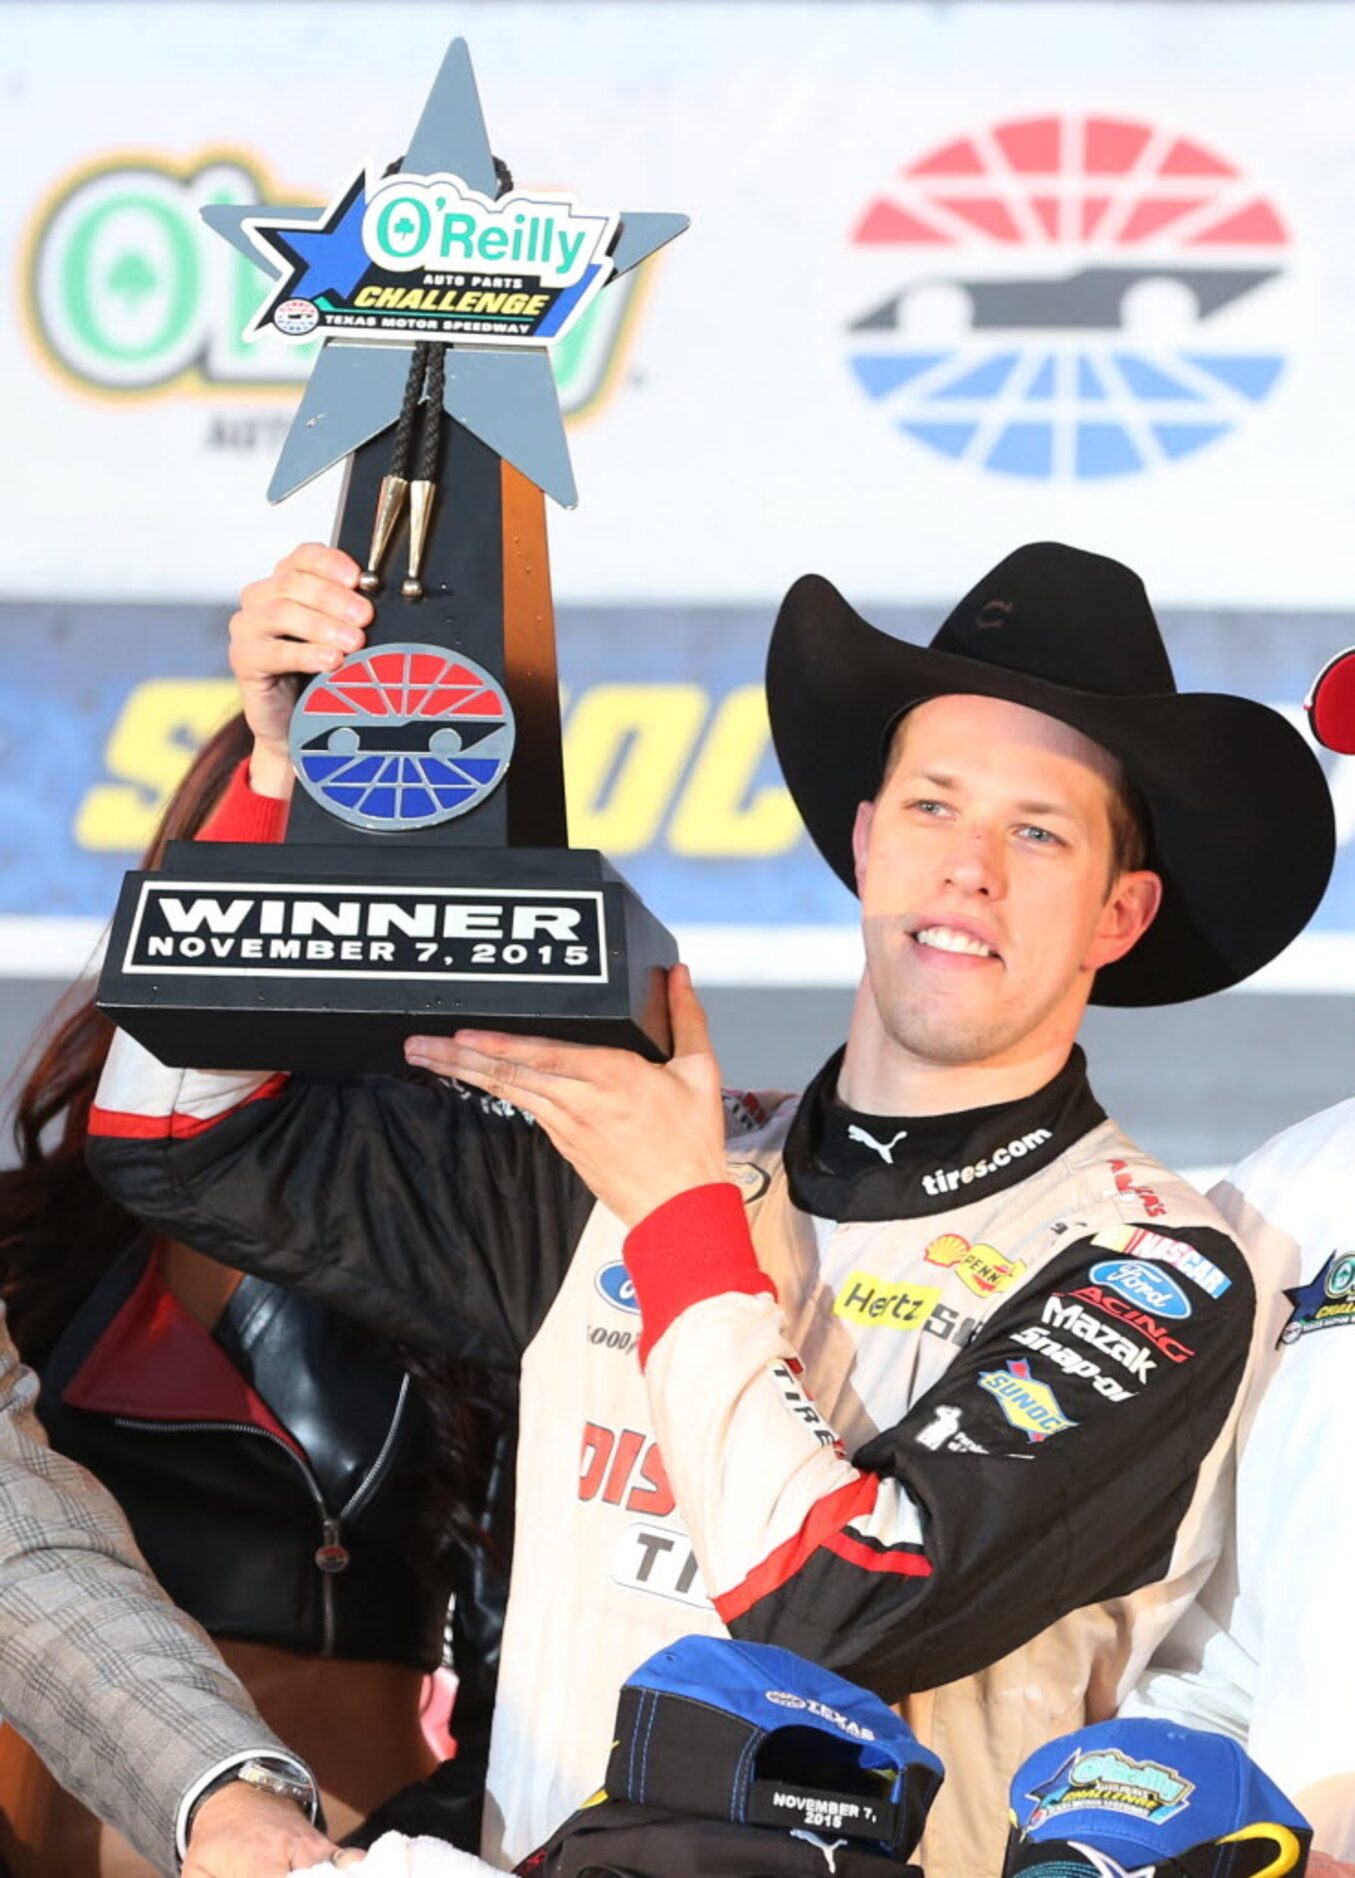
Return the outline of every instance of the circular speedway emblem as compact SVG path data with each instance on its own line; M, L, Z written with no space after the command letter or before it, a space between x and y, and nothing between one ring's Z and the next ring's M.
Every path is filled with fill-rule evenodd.
M1021 479L1091 481L1158 472L1247 426L1280 377L1296 321L1290 298L1291 236L1275 205L1233 157L1169 126L1107 115L1053 112L966 129L931 148L905 152L903 167L857 213L845 279L854 282L846 355L858 387L892 429L916 446L976 470Z
M273 322L280 332L290 337L308 336L318 326L320 317L319 310L312 301L302 298L293 298L282 303L274 313Z
M514 719L500 683L474 661L432 646L401 644L361 653L311 682L300 696L290 723L290 750L295 771L308 792L337 818L368 831L395 831L430 826L469 812L488 796L507 772L514 745Z

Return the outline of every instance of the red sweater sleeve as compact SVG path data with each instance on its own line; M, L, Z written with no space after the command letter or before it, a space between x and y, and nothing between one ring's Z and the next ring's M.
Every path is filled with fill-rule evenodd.
M199 830L197 840L266 844L280 842L285 831L289 805L286 800L256 794L249 786L249 759L245 758L232 774L229 785Z

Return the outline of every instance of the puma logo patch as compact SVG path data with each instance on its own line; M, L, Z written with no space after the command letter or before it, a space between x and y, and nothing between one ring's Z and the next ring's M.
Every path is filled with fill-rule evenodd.
M847 1132L849 1139L870 1147L889 1166L894 1166L893 1150L907 1135L907 1130L899 1130L888 1143L882 1143L872 1136L867 1130L856 1124L849 1124Z

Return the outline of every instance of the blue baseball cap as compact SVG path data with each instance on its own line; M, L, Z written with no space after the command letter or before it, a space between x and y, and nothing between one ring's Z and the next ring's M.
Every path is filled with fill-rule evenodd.
M1003 1878L1217 1878L1290 1878L1304 1872L1312 1834L1308 1822L1235 1740L1222 1735L1153 1719L1125 1719L1093 1725L1048 1743L1025 1761L1010 1786L1012 1824Z
M908 1857L920 1837L928 1810L945 1774L941 1761L920 1743L899 1716L875 1695L783 1648L691 1635L650 1657L623 1685L605 1788L608 1797L687 1816L845 1839L895 1859Z

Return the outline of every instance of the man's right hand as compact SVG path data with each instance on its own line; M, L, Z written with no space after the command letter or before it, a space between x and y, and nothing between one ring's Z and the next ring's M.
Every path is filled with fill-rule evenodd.
M308 1822L302 1810L290 1799L235 1781L209 1796L195 1811L181 1878L285 1878L285 1874L323 1865L336 1856L336 1847ZM360 1855L344 1854L341 1863L360 1862Z
M372 602L356 589L361 570L351 557L339 549L308 542L285 556L268 578L246 586L230 626L230 663L240 692L242 708L256 740L249 781L257 793L282 797L290 794L291 768L288 753L288 729L291 713L302 679L331 670L363 645L373 614Z

